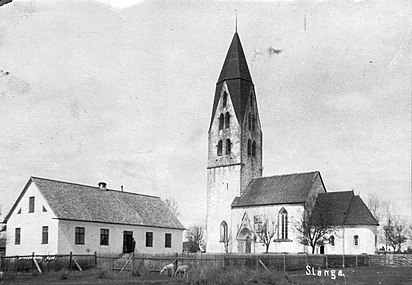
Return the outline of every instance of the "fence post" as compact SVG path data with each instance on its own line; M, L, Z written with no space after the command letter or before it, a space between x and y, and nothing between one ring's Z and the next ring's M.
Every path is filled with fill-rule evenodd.
M71 250L69 257L69 270L73 269L72 268L72 252Z
M134 262L135 258L135 252L133 252L132 255L132 276L136 275L135 274L135 266Z
M286 273L286 255L284 252L283 257L284 269L283 267L284 270L285 275Z
M355 258L355 267L358 267L358 255L356 255Z
M34 264L35 266L34 262L34 258L35 254L36 253L32 252L32 270L34 270Z
M94 256L95 266L97 269L97 251L95 251Z
M225 268L225 255L222 255L222 267Z
M342 267L345 268L345 257L343 253L342 258L343 262Z
M326 260L325 265L327 269L328 267L328 255L325 255Z

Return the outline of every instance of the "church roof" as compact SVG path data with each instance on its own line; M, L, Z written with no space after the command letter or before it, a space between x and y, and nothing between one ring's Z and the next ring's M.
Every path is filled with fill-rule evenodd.
M180 222L168 209L161 199L158 197L108 189L104 190L97 187L58 181L44 178L31 177L25 188L22 192L4 222L6 222L30 185L33 182L47 202L58 219L108 223L168 228L184 229L184 227Z
M235 33L226 56L220 75L217 82L210 126L215 115L224 81L228 86L230 97L234 107L236 116L239 123L243 122L246 107L251 88L253 88L253 84L243 49L240 40L239 35Z
M323 205L327 204L333 210L329 212L331 216L331 223L334 225L378 225L378 223L371 213L370 211L361 198L353 193L353 191L341 191L339 192L320 193L317 198L315 206L315 212L317 207L323 207L319 205Z
M304 203L306 200L315 180L319 177L322 182L322 180L319 172L315 171L316 172L300 173L273 176L269 177L253 178L242 195L240 197L236 197L232 203L232 207L256 206L261 205L283 204L298 203Z

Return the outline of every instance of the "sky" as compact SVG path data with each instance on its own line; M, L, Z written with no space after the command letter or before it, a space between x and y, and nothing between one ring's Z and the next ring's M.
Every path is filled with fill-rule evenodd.
M371 193L393 203L396 212L408 221L412 221L411 168L411 8L410 1L244 1L130 1L63 1L21 0L0 7L0 182L0 204L4 217L31 176L41 177L90 185L105 181L110 189L119 189L122 184L125 191L174 198L179 205L181 222L187 227L194 224L204 224L206 214L207 134L211 113L215 86L234 32L236 10L238 15L238 30L255 86L263 134L263 175L267 176L319 170L328 192L352 189L365 200Z

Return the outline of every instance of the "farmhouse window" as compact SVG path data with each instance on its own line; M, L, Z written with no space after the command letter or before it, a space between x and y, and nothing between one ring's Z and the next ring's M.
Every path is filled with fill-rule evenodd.
M109 245L109 229L101 229L100 232L100 245Z
M15 243L16 245L20 245L21 239L21 229L19 228L15 228Z
M43 226L42 229L42 244L48 244L48 226Z
M84 244L85 242L85 228L83 227L75 227L75 244Z
M166 233L165 236L165 247L167 248L171 248L172 235L170 233Z
M33 196L29 197L29 213L33 213L34 212L35 204L35 198L36 197Z
M146 247L153 247L153 232L146 232Z

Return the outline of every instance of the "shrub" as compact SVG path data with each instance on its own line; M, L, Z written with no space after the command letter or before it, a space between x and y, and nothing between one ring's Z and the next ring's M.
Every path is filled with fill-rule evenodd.
M62 270L60 273L60 280L64 280L68 279L68 276L69 274L67 270Z

